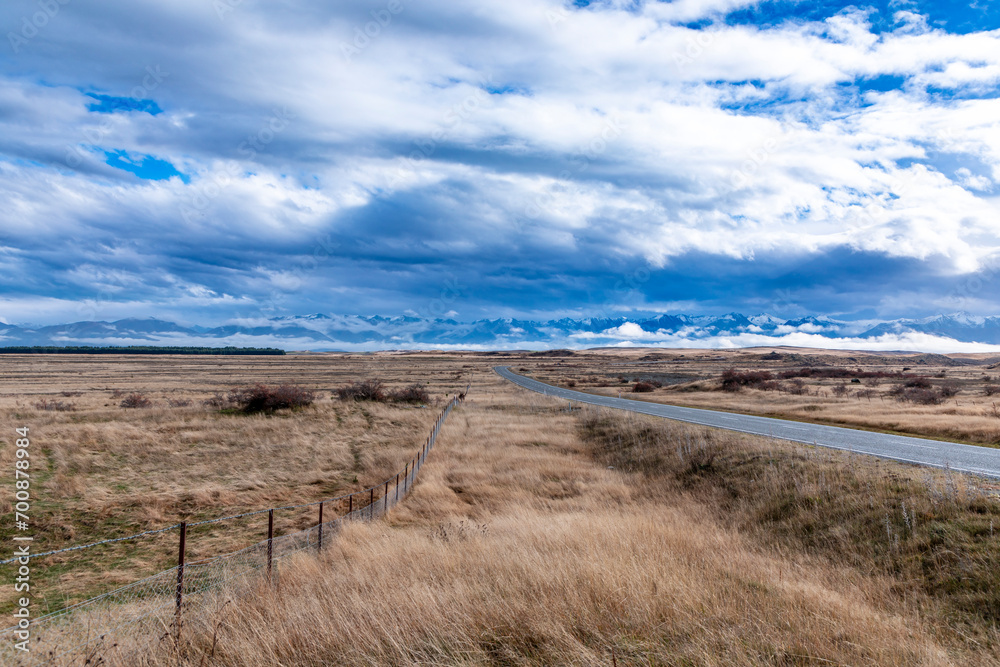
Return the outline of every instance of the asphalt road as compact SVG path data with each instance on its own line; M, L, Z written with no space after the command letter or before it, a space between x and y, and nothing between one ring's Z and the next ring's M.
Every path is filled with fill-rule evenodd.
M918 465L942 468L1000 479L1000 449L903 436L884 434L841 427L811 424L778 419L665 405L642 401L599 396L557 387L513 373L508 367L495 367L496 372L506 379L530 390L576 402L626 410L685 422L865 454Z

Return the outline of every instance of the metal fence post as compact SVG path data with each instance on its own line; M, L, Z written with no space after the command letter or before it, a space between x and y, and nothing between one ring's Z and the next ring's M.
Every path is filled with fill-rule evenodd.
M348 514L354 513L353 512L353 495L352 493L349 497L349 510Z
M383 500L385 514L388 510L388 486L389 482L388 479L385 483L384 502Z
M397 502L398 504L399 496L399 475L397 472L395 479L395 502Z
M374 518L374 513L373 515L374 507L374 487L370 487L369 517L370 520Z
M181 637L182 615L183 591L183 577L186 543L186 522L181 522L180 527L180 533L178 563L177 583L176 590L176 609L175 614L176 632L178 647L180 646Z
M409 475L409 462L407 462L404 469L404 476L403 480L404 486L404 495L407 491L407 482Z
M319 505L319 512L318 535L318 551L321 551L322 547L323 531L323 511L324 503L322 500Z
M273 543L273 509L270 509L268 513L269 514L268 521L267 555L267 576L269 583L271 579L272 567Z

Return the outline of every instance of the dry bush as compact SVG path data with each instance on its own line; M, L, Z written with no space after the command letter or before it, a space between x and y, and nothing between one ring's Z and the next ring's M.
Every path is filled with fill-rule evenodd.
M125 408L148 408L152 406L151 400L141 393L133 393L126 396L120 403L120 407Z
M773 382L773 375L767 371L740 371L730 368L723 372L721 379L721 386L724 391L734 392L739 391L744 388L756 388L777 389L778 385Z
M226 397L217 391L214 395L203 401L204 406L220 409L227 407L229 403Z
M347 401L368 401L381 402L386 400L385 388L382 381L375 379L369 379L358 381L341 387L336 390L336 395L340 400Z
M991 385L993 384L984 386L984 395L988 397L993 396L1000 393L1000 385Z
M191 405L191 401L188 399L168 399L167 404L172 408L176 408L187 407Z
M414 383L404 388L387 393L387 397L389 401L400 403L410 403L425 404L431 401L430 395L425 385L418 383Z
M655 386L647 382L641 381L635 383L631 391L634 393L647 393L655 391Z
M945 399L954 397L960 392L957 384L953 382L944 382L939 388L939 393L942 399Z
M42 399L35 403L35 407L40 410L65 412L74 411L76 407L71 403L46 399Z
M231 389L227 398L229 402L242 412L248 414L273 412L280 409L297 409L306 407L312 404L314 400L314 393L301 387L288 384L276 385L255 384Z
M845 383L841 383L836 385L832 388L832 392L834 396L839 397L843 397L847 395L849 391L848 387Z

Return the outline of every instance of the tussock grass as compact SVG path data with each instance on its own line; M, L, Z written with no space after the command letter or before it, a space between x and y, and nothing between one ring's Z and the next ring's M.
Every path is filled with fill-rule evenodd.
M973 612L975 593L953 595L906 573L909 536L878 541L874 509L855 519L849 515L867 505L869 483L874 503L889 507L898 493L927 500L915 512L941 512L917 521L953 525L963 516L972 517L982 499L972 486L947 476L902 481L912 468L811 452L768 442L637 417L567 411L563 403L496 383L483 383L450 418L413 494L382 523L349 526L321 557L306 556L281 568L280 587L260 587L196 629L184 649L186 664L246 665L303 664L371 665L450 664L468 665L611 664L613 654L618 664L757 665L995 665L996 636L987 614ZM176 664L178 655L164 647L150 658L153 664ZM890 525L901 531L898 515Z
M592 412L582 425L584 436L593 443L598 460L642 474L658 492L688 494L717 509L718 518L770 547L853 567L865 575L893 577L893 591L929 597L954 627L1000 647L996 626L1000 619L1000 509L995 484L951 472L939 473L882 461L870 457L775 442L714 429L696 428L675 422Z

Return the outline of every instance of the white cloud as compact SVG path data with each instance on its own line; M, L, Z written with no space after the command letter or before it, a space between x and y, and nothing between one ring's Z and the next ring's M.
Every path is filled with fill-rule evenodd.
M606 2L587 9L567 9L561 2L517 3L483 0L458 5L437 0L407 8L349 61L340 50L371 17L356 7L240 5L221 22L205 4L190 0L144 10L165 36L142 38L126 30L100 49L82 39L98 25L119 25L134 8L113 3L93 15L62 13L21 55L0 68L0 193L6 245L18 249L11 261L33 265L45 284L7 283L10 290L118 290L125 302L151 302L175 285L198 285L209 303L223 293L242 303L277 291L300 292L310 283L291 267L332 234L341 246L323 266L329 298L345 309L366 302L334 272L374 272L370 284L395 279L398 268L374 270L369 262L395 262L411 251L429 264L483 257L484 265L517 262L520 271L629 263L663 267L694 253L759 263L776 254L819 256L840 248L923 262L940 276L972 273L1000 249L997 199L991 195L1000 175L1000 101L983 93L1000 86L1000 33L950 34L934 28L910 5L895 5L895 32L874 34L865 11L844 12L818 23L791 22L772 28L718 23L700 31L678 25L754 5L750 0L683 0L667 3ZM146 66L159 66L170 75L147 94L164 108L163 114L87 112L86 90L125 96L144 80ZM142 181L103 163L104 149L157 156L173 164L191 180ZM902 89L853 97L845 85L881 76L904 77Z

